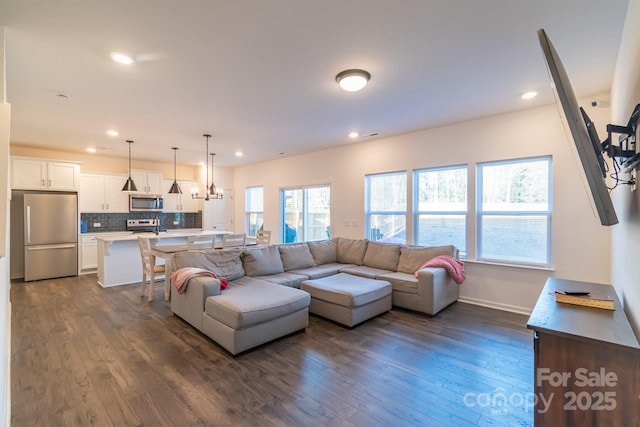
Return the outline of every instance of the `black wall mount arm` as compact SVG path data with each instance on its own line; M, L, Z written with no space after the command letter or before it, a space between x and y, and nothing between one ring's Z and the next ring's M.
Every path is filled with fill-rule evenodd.
M617 158L630 159L637 155L635 148L636 136L636 132L638 125L638 121L640 114L640 104L637 104L632 113L626 126L610 124L607 125L607 139L602 142L602 150L611 158ZM612 145L612 134L617 134L626 135L626 138L622 139L620 145Z

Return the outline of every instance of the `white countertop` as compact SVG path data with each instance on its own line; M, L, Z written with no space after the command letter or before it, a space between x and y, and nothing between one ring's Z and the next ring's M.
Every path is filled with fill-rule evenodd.
M167 238L184 237L196 235L219 235L230 234L230 231L209 230L191 229L193 230L183 229L173 230L158 233L157 236L154 232L144 233L117 234L109 233L103 233L109 235L101 236L97 233L94 233L97 239L106 242L137 240L138 237L144 237L162 239Z

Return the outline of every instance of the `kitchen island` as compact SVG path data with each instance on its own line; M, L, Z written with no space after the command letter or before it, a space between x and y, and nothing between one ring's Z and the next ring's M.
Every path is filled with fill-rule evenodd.
M172 245L186 245L188 236L199 235L215 235L217 240L222 239L222 235L231 233L227 231L209 230L205 231L199 230L177 230L156 234L151 232L147 233L127 234L100 236L96 237L98 249L97 266L98 284L103 287L109 287L141 282L142 278L142 265L140 252L138 244L138 236L158 239L157 246ZM163 260L157 258L157 264L163 264Z

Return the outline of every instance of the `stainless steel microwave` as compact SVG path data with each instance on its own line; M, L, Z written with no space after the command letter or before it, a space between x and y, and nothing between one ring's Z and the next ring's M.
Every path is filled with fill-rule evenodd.
M157 212L161 212L163 209L163 197L159 195L139 194L131 194L129 200L129 208L130 212L146 211Z

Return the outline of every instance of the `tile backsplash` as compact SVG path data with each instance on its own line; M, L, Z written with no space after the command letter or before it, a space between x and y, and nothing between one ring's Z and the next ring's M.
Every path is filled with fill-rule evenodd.
M126 231L126 219L145 219L160 218L160 230L183 229L194 229L202 228L202 211L185 213L158 213L150 212L128 213L81 213L81 221L86 221L87 227L85 232L103 232ZM95 228L94 224L101 224Z

